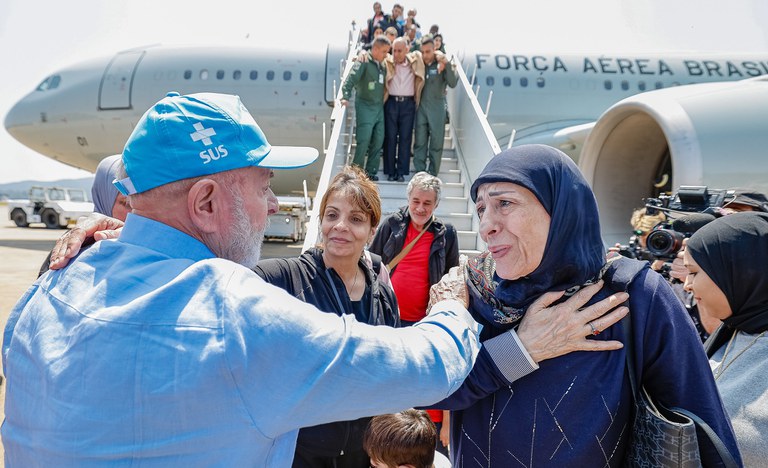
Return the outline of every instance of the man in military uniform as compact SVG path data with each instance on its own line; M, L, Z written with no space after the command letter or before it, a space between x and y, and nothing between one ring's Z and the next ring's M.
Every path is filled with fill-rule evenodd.
M428 36L422 40L420 49L425 66L426 78L416 116L414 150L413 158L415 172L426 171L434 176L438 175L442 155L447 113L445 95L446 86L455 87L458 81L458 76L453 66L442 53L435 51L434 41Z
M355 105L356 121L356 147L353 163L365 170L371 180L378 181L377 174L380 163L381 152L384 140L384 112L383 107L385 83L385 69L382 62L387 55L391 45L389 39L382 35L377 37L373 40L371 50L366 53L366 61L357 60L342 87L343 96L340 104L347 106L353 87L356 93Z

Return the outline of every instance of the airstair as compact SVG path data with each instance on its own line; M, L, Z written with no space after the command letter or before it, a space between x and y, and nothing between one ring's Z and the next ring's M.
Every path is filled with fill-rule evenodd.
M477 177L491 157L501 151L463 69L457 64L459 82L455 88L449 88L447 97L450 119L446 132L443 156L438 176L443 182L441 200L436 210L437 216L457 228L460 252L472 256L484 250L486 246L478 234L479 223L468 192L473 180ZM341 88L339 85L332 117L332 129L324 155L324 165L312 206L304 249L314 246L317 242L319 230L319 205L331 179L339 172L344 165L350 163L355 150L354 123L354 94L348 106L340 106ZM382 201L383 218L407 204L406 191L408 182L415 172L411 164L411 172L404 182L388 182L380 167L377 183ZM343 74L339 82L343 83L358 52L357 48L351 46Z

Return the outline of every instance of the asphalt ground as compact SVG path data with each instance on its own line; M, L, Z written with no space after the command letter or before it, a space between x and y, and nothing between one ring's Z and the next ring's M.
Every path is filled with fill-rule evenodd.
M0 203L0 330L4 330L10 310L32 283L36 280L40 267L57 240L66 231L61 229L48 229L42 224L33 224L26 228L18 228L8 217L8 211L6 205ZM292 243L285 241L265 241L262 250L262 258L287 257L300 255L302 243ZM5 385L0 386L0 419L4 419L4 407ZM3 450L0 442L0 467L3 467Z

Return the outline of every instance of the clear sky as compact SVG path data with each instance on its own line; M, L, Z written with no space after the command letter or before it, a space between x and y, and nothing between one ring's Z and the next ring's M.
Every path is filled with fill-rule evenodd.
M71 0L64 2L45 0L0 0L0 120L15 102L33 89L49 74L74 62L136 46L160 43L241 44L295 48L311 42L344 44L352 19L361 24L371 15L373 1L241 0ZM768 61L768 2L757 0L545 0L506 2L495 0L416 0L401 2L406 8L417 7L417 19L425 30L433 23L439 24L448 47L466 50L566 52L612 53L681 51L698 52L764 52ZM0 132L0 183L32 179L51 180L89 175L35 153L14 140L3 128ZM395 2L382 1L386 13Z

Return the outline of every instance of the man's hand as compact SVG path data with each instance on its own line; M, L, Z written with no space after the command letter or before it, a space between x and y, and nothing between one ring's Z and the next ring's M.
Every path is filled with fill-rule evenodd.
M466 255L461 255L459 259L459 265L450 268L448 273L444 275L441 280L430 288L428 310L435 304L442 300L451 299L458 300L466 308L469 302L468 292L464 273L468 259Z
M86 238L93 237L97 240L102 240L120 237L119 233L125 223L117 219L108 217L97 213L94 213L86 217L81 217L73 229L67 232L58 239L51 253L50 269L55 270L65 267L69 262L69 260L78 254L82 245Z
M629 311L626 306L610 311L628 299L629 295L623 292L615 294L582 310L581 308L602 288L604 282L600 282L582 289L573 296L564 302L552 307L547 307L561 297L564 292L552 292L544 294L529 307L517 331L518 336L531 357L537 362L556 357L575 351L603 351L620 349L624 346L618 341L587 340L587 336L599 333L622 319Z
M340 103L341 105L346 107L347 105L348 107L348 100L346 99L341 99Z

